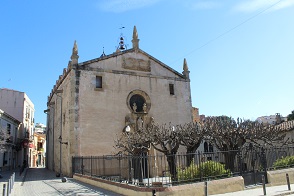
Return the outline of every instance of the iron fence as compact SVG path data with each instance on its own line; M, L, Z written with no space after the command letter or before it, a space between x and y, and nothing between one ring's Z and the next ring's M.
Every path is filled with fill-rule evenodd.
M123 155L91 156L73 157L73 174L78 174L90 176L118 182L132 184L138 186L167 186L194 182L198 182L234 176L244 176L245 185L261 183L261 175L264 175L267 181L266 174L267 170L277 169L273 165L276 160L285 157L294 155L294 146L276 148L257 148L250 146L239 149L227 151L205 152L171 154L167 155L162 154L158 155L149 155L145 152L135 155Z

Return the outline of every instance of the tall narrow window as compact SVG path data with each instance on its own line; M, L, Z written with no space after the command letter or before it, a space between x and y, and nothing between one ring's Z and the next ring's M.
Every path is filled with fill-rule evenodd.
M11 124L7 124L7 133L10 134L11 132Z
M96 88L102 88L102 76L96 76Z
M169 84L169 87L170 95L174 95L174 84Z
M204 142L204 152L208 152L208 143L206 142Z

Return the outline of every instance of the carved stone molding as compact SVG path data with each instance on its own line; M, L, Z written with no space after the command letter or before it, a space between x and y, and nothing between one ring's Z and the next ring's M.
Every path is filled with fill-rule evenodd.
M149 60L138 59L129 57L128 58L122 57L122 66L124 69L135 70L139 71L150 72L151 70L151 61Z

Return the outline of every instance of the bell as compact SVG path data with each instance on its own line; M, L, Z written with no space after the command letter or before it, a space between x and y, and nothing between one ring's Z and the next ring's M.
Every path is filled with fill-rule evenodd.
M124 45L120 45L119 49L121 50L125 50L125 49Z

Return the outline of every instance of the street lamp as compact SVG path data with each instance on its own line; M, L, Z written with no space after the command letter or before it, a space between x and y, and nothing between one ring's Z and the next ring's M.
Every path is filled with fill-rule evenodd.
M125 131L129 134L131 129L129 125L127 125L125 129Z
M129 157L128 155L129 161L129 182L132 183L133 175L132 159L130 159L130 156L132 156L130 153L130 152L129 153ZM129 125L128 124L125 128L125 132L127 133L128 141L128 146L129 150L127 150L130 151L130 136L129 135L131 131L131 129Z
M43 112L47 114L47 128L49 131L51 121L53 122L52 129L52 139L50 139L50 134L48 130L46 133L46 140L49 142L46 142L46 149L49 149L50 141L51 140L52 140L52 144L53 148L52 149L52 153L48 154L50 153L47 151L46 152L46 168L50 168L49 165L50 160L52 160L51 163L53 171L57 171L55 169L55 164L54 147L54 132L55 134L54 127L54 118L55 110L54 108L55 102L51 102L48 104L49 108ZM48 117L48 113L49 115L49 120ZM52 117L52 121L51 119ZM52 154L52 158L51 156Z
M62 136L60 135L58 139L61 144L69 145L68 144L68 142L63 142L62 140Z
M60 174L62 181L62 182L66 182L67 181L66 177L64 177L61 171L61 166L62 162L61 159L62 155L61 157L62 151L62 147L61 149L62 144L68 145L68 142L63 142L62 140L62 136L60 135L58 139L60 143Z

